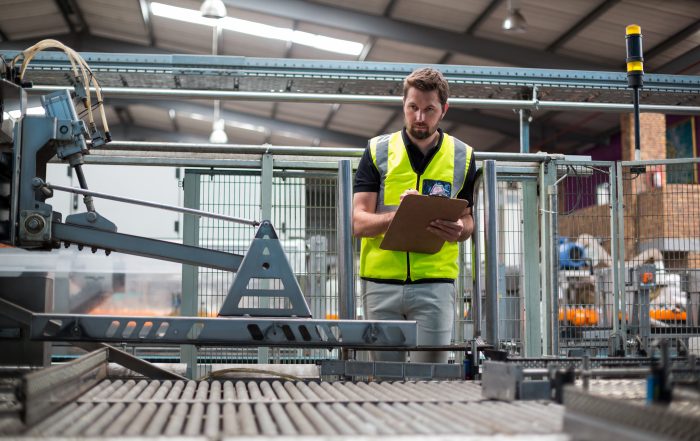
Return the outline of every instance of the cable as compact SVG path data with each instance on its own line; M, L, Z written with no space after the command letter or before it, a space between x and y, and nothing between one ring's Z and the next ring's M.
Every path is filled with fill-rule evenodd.
M245 373L264 374L273 376L285 379L289 381L304 381L303 379L290 374L286 374L274 371L262 369L252 368L229 368L210 372L210 373L200 378L199 381L204 380L220 378L221 377L228 373Z
M92 71L80 54L56 40L51 39L47 39L39 42L23 51L12 59L11 66L13 70L19 61L22 60L21 67L19 73L19 80L22 81L26 72L27 68L34 57L40 52L47 49L58 49L64 52L70 61L74 79L76 85L82 84L85 90L83 102L87 112L88 120L88 125L91 135L97 131L93 111L91 92L90 86L92 85L95 91L96 99L96 106L99 110L102 126L105 133L105 141L108 142L111 138L108 124L104 107L101 87L98 82Z

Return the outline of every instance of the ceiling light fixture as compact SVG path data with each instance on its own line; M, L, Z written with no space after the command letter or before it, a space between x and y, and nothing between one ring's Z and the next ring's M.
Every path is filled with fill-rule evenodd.
M261 23L226 16L220 19L214 19L201 16L197 11L164 4L154 1L151 5L152 15L186 22L214 27L218 25L223 29L228 31L242 33L259 37L280 40L331 52L357 56L362 52L364 45L358 42L325 36L297 30L269 25Z
M214 120L213 129L209 138L209 142L215 144L224 144L228 142L228 138L227 134L225 130L225 122L223 118L221 118Z
M507 32L525 32L527 28L527 22L524 17L520 11L520 7L519 0L508 0L507 14L504 20L502 25L502 29Z
M222 0L205 0L200 9L202 16L211 19L215 22L212 38L212 55L218 56L218 45L221 29L219 25L222 18L227 17L226 8ZM228 137L225 128L225 121L221 116L219 100L214 100L214 114L212 127L212 131L209 138L209 142L213 144L224 144L228 142Z
M200 8L200 12L203 17L214 19L219 19L223 18L227 16L227 12L225 4L222 0L205 0Z

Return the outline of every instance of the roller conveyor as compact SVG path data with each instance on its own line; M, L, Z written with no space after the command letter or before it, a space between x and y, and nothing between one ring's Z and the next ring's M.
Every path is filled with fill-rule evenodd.
M500 402L483 400L479 384L464 381L380 382L204 381L174 381L105 379L78 397L39 422L17 434L24 437L158 437L163 436L220 438L234 436L276 437L280 436L311 437L363 436L372 438L413 435L449 437L462 435L505 436L527 439L532 436L562 437L563 406L547 402Z

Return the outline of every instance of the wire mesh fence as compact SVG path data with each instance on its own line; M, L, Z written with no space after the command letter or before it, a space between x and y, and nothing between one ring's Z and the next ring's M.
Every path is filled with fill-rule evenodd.
M498 181L498 239L499 243L498 258L499 297L498 306L500 347L512 354L523 355L525 315L525 299L523 245L523 219L524 201L522 181L504 178ZM457 303L455 343L460 344L474 338L474 277L473 266L478 263L481 267L481 274L485 274L484 246L485 242L484 227L474 233L480 235L481 250L476 254L479 260L475 262L475 256L472 252L472 239L466 240L462 248L462 262L458 283L462 288L463 296ZM484 225L484 194L483 187L478 186L474 198L476 202L474 216L478 216L477 225ZM485 292L483 283L480 295L483 306ZM486 317L482 314L482 331L485 327ZM536 205L528 208L536 210Z
M616 172L612 162L574 168L570 165L559 165L560 175L564 176L558 185L559 200L558 215L559 253L557 257L559 314L558 321L559 353L563 355L649 355L659 339L670 339L678 356L700 353L698 273L700 264L700 188L697 184L698 159L622 162ZM620 281L618 285L614 283L616 270ZM616 198L621 198L616 211ZM620 254L615 256L615 246Z
M336 173L277 171L272 175L269 200L264 200L262 189L264 185L261 171L241 170L187 170L187 174L193 175L193 182L197 189L186 205L193 205L204 211L247 219L261 220L264 211L269 210L271 220L290 265L314 318L325 319L338 319L338 301L337 296ZM308 363L320 359L337 357L336 350L273 348L262 351L252 348L215 347L198 349L195 359L196 367L192 371L197 378L207 374L215 364L271 362L276 363ZM249 226L203 217L197 224L196 246L245 255L255 235L255 229ZM184 294L196 297L196 314L200 316L216 316L229 292L235 273L200 267L196 273L196 292ZM242 308L271 307L282 308L288 299L283 296L263 299L251 296L242 298L238 306ZM272 282L264 279L251 278L249 287L254 289L259 285Z
M498 177L498 282L499 346L513 354L535 356L543 354L542 341L552 339L552 353L563 355L586 355L596 356L649 353L656 338L672 338L678 354L700 352L700 188L697 184L698 160L671 160L640 163L582 162L555 161L556 207L542 206L541 192L545 184L533 174ZM338 250L336 226L337 176L335 172L275 170L271 175L269 196L263 197L265 184L259 170L187 171L197 176L198 189L194 208L237 217L257 219L267 210L314 318L331 319L338 318ZM198 351L199 372L206 372L213 363L269 362L278 363L308 363L338 356L337 351L301 349L273 349L211 348ZM473 337L473 269L477 263L485 274L483 228L479 231L482 247L473 261L470 239L462 247L454 343L463 344ZM211 219L198 220L197 241L198 245L244 255L254 236L255 228ZM196 314L215 316L230 288L234 273L201 268L197 271ZM545 262L547 252L540 221L553 213L556 217L552 257ZM547 311L539 283L550 276L555 280L551 310ZM483 192L480 188L475 195L477 217L483 218ZM539 327L544 314L551 315L552 326ZM356 263L360 246L354 244ZM356 282L356 297L361 285Z
M699 158L689 159L622 163L622 188L625 202L624 221L624 243L626 276L624 312L629 332L633 338L628 351L652 351L654 341L662 338L671 340L677 355L700 354L700 329L698 319L700 300L700 189L698 182Z
M565 163L557 166L558 221L556 265L551 269L557 272L557 289L555 294L557 298L556 325L559 341L558 352L562 355L580 355L584 353L594 356L608 355L610 339L613 333L614 295L615 289L613 277L614 263L612 257L613 237L611 226L615 180L614 163L601 163L586 165L574 165Z

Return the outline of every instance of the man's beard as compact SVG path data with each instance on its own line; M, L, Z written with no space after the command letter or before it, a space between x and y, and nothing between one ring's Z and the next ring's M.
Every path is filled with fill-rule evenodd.
M431 137L435 132L437 128L431 128L426 126L422 126L419 128L413 127L415 126L410 126L408 130L410 135L416 139L422 140Z

